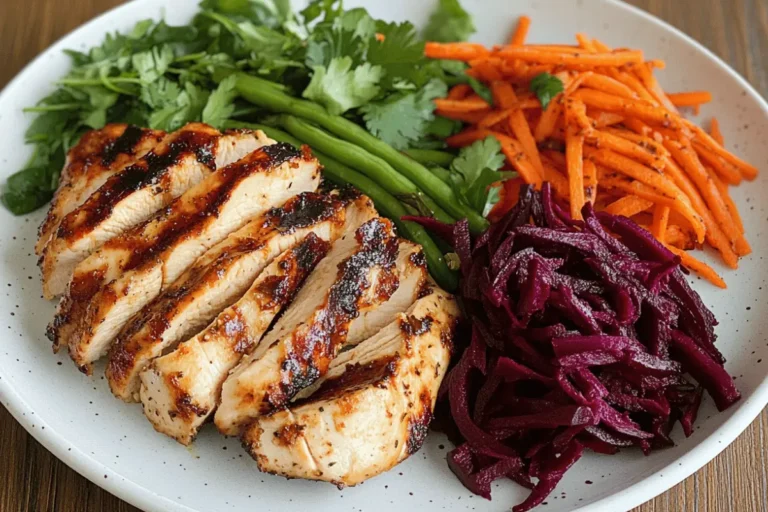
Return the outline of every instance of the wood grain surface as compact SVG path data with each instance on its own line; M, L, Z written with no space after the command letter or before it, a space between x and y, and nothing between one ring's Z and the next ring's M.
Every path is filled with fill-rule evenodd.
M4 408L0 405L0 512L54 511L59 512L124 512L137 510L86 480L54 457L21 428ZM764 413L722 454L693 476L664 494L638 508L634 512L739 512L768 511L768 438L768 411ZM632 3L673 24L712 50L748 79L764 97L768 96L768 0L628 0ZM4 86L26 63L56 40L85 21L122 2L118 0L0 0L0 87Z

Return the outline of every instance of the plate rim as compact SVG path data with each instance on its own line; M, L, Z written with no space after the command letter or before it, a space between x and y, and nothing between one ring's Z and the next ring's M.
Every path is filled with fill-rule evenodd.
M574 512L612 512L618 510L629 510L662 494L699 470L718 455L743 433L768 404L768 373L747 400L742 400L726 421L684 455L626 488L589 504L576 508ZM32 428L34 409L22 398L0 368L0 401L20 425L36 440L56 457L89 481L141 510L164 512L201 512L161 495L127 478L78 449L76 445L53 429ZM735 80L768 117L768 101L740 74L716 54L678 28L640 8L619 0L588 0L597 4L602 3L623 10L661 28L704 55ZM152 0L131 0L123 4L113 7L69 31L43 50L17 73L0 92L0 101L25 78L28 73L53 52L60 52L71 37L80 32L97 26L105 20L125 11L134 10L138 4L151 4ZM50 426L38 416L35 425Z

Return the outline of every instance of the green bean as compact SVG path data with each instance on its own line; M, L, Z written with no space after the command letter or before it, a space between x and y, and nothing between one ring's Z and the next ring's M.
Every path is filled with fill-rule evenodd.
M303 120L293 116L283 115L279 119L281 126L294 136L316 149L361 172L397 197L413 197L427 208L435 218L447 223L452 223L456 220L452 217L414 184L404 176L396 171L384 160L367 152L359 146L334 137L323 130Z
M471 229L477 233L484 231L490 225L484 217L458 200L449 184L443 182L431 173L421 164L370 134L365 129L344 117L331 115L321 106L312 102L295 98L276 90L271 86L271 82L255 77L242 74L237 74L237 89L241 96L252 103L265 107L275 112L286 113L306 119L316 123L342 139L359 147L385 161L407 178L455 218L467 218Z
M450 172L442 167L436 166L428 166L429 171L433 173L437 177L446 183L450 183Z
M443 151L424 149L417 149L414 148L410 149L403 150L404 153L425 166L431 164L438 165L444 167L448 167L455 158L455 155Z
M392 195L374 181L339 162L317 151L312 151L324 168L324 175L336 184L350 184L372 199L377 209L385 216L393 221L401 234L410 240L422 246L430 272L440 286L450 291L456 290L457 284L457 273L448 268L442 251L423 227L416 223L400 219L408 213L403 205ZM269 137L278 141L291 144L298 148L304 143L282 130L262 125L236 122L228 122L227 128L246 128L263 130Z

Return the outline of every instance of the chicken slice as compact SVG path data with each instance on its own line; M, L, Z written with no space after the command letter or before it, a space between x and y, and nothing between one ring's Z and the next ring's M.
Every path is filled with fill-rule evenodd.
M151 295L144 304L173 282L203 253L228 235L271 207L281 204L296 192L315 190L319 183L319 170L315 159L304 158L289 145L274 144L261 147L237 162L215 172L190 189L150 220L107 242L76 267L66 294L62 300L49 332L55 346L62 344L78 345L78 328L83 328L86 309L93 306L91 301L104 286L118 279L141 281L147 276L156 276L161 279L150 289L133 287L132 294ZM131 294L119 300L130 300L136 309L141 307Z
M213 248L220 256L209 263L205 256L160 296L127 323L110 351L106 375L113 393L125 401L139 401L139 375L149 362L180 341L196 333L207 325L224 309L232 304L242 296L262 271L275 257L296 244L311 231L324 240L331 241L341 234L346 211L337 199L312 194L313 200L292 201L287 210L277 210L267 220L255 219L258 230L256 237L241 240L239 244L221 251Z
M256 461L260 470L289 477L328 481L340 486L354 485L390 469L420 448L427 433L439 387L449 363L452 337L459 312L455 299L441 290L435 288L379 333L338 357L332 364L327 376L314 388L303 393L289 407L258 418L245 428L242 435L243 445Z
M207 125L193 123L169 135L149 153L110 178L81 205L65 216L47 246L40 263L43 276L43 296L50 298L64 293L76 265L108 240L147 220L162 208L217 169L236 161L269 141L259 140L255 132L232 132L224 135Z
M206 329L181 344L172 352L156 359L140 375L141 382L140 395L145 414L157 431L170 436L185 445L190 444L205 421L213 412L219 400L221 385L231 369L237 364L243 354L249 353L284 306L290 303L306 277L327 252L331 245L310 232L301 242L278 257L263 271L243 297L221 313Z
M359 314L388 300L399 284L395 264L398 248L398 239L393 234L391 222L377 217L367 222L355 230L347 230L328 255L315 269L291 306L250 355L246 356L223 384L221 403L215 415L216 426L226 435L237 435L244 423L253 418L285 405L297 393L325 374L331 361L345 344L351 323Z
M51 202L47 216L39 229L35 252L38 256L42 255L44 249L57 229L63 217L79 206L111 176L142 157L155 147L165 136L164 132L122 124L109 124L100 130L89 131L82 136L79 141L68 153L65 164L60 175L58 189Z
M183 343L173 352L154 360L142 374L141 399L147 416L157 430L170 436L185 445L191 443L204 422L212 413L219 402L223 382L232 368L255 347L281 304L268 303L271 309L264 308L260 283L278 270L279 258L260 275L249 292L228 310L223 311L207 329L188 341ZM407 241L401 241L396 265L400 286L384 304L353 319L346 344L357 343L383 328L415 301L427 278L426 264L420 247ZM281 259L291 255L287 252Z

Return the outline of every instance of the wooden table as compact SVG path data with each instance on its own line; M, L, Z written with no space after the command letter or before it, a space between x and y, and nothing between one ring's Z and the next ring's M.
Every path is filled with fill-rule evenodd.
M0 512L54 511L59 512L119 512L136 510L80 476L55 458L20 427L5 409L0 406ZM636 509L642 512L697 512L768 511L768 489L765 485L768 468L768 410L764 413L722 454L696 474L666 493ZM764 96L768 96L768 67L763 60L768 53L768 2L761 0L628 0L634 4L670 22L717 53L753 84ZM64 34L112 6L119 4L122 0L0 0L0 87L4 86L27 62Z

